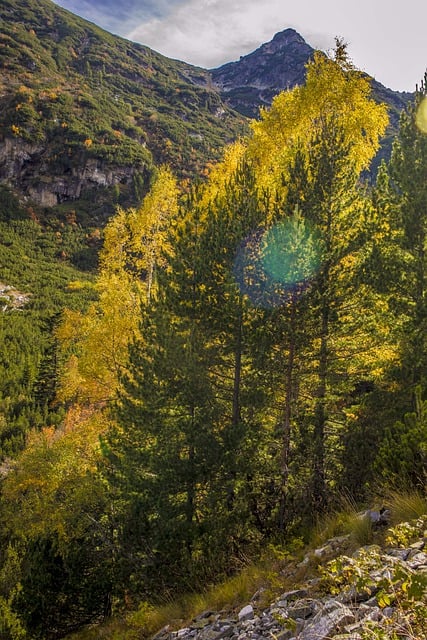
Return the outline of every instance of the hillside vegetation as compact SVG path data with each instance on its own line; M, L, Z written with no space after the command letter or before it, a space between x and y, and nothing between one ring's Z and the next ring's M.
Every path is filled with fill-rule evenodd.
M353 67L342 47L333 59L317 54L308 65L305 85L279 95L251 126L251 135L229 147L204 182L183 186L168 166L159 169L139 207L119 207L106 226L93 288L84 272L97 245L96 232L83 231L76 222L42 229L34 211L22 209L4 193L5 262L11 265L6 283L31 296L23 309L2 311L2 322L14 338L3 341L5 361L11 361L15 343L25 340L21 361L2 393L3 477L1 484L0 606L3 616L1 632L6 640L58 638L113 616L128 616L140 606L140 619L157 606L236 575L267 547L282 555L305 544L315 525L346 495L358 506L386 497L392 487L413 491L425 502L427 406L426 391L426 193L427 141L423 119L426 91L424 83L402 119L390 162L381 166L376 185L368 188L361 178L375 155L388 121L386 108L371 99L369 81ZM50 324L46 343L37 333L41 321ZM19 317L20 332L6 319Z
M3 190L0 195L0 264L2 287L0 295L0 455L3 461L6 457L14 456L24 447L26 434L30 429L49 424L57 424L64 414L49 407L54 397L58 366L55 341L52 332L64 307L82 309L94 298L92 269L96 266L99 238L72 225L59 224L48 229L36 219L30 219L28 213L9 192Z
M71 207L76 211L78 221L87 226L104 224L117 205L130 206L137 204L149 188L154 166L166 162L184 182L197 176L205 179L212 162L219 160L224 146L248 131L248 116L258 117L260 107L268 107L276 93L304 82L306 63L315 51L291 28L277 34L272 40L238 61L210 71L167 58L145 47L110 34L47 0L5 0L0 7L0 62L2 69L0 105L3 116L0 126L0 182L15 189L16 193L47 209L51 217L59 217ZM373 80L373 94L377 102L385 101L389 109L390 124L371 169L374 174L381 158L390 156L392 136L396 133L399 114L412 96L390 90Z
M208 72L177 61L170 60L145 47L112 35L47 0L5 0L1 5L0 63L2 68L0 104L3 116L0 128L2 146L0 174L21 192L43 201L40 183L59 203L78 198L89 190L95 202L99 196L93 187L116 187L109 195L135 203L147 189L153 163L168 162L182 178L202 173L208 163L218 159L223 147L245 130L244 119L222 102L218 92L212 89ZM83 187L74 184L76 175ZM101 181L96 171L106 174ZM19 164L20 154L28 157Z

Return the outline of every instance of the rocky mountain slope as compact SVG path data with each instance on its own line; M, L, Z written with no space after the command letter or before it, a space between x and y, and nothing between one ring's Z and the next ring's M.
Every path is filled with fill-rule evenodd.
M267 604L262 590L258 591L247 605L233 612L221 612L205 611L186 626L174 632L167 626L154 636L152 640L218 640L227 638L233 640L358 640L394 638L421 640L427 638L427 552L427 517L423 516L414 521L401 524L388 532L382 545L372 544L364 546L348 554L351 535L330 539L321 547L308 554L299 564L288 563L283 570L283 577L295 580L295 588L286 591ZM298 577L304 570L306 578L304 584L298 584Z
M154 165L168 162L180 178L203 174L211 162L220 157L222 147L247 130L247 116L256 117L260 106L268 106L275 94L304 82L305 66L314 51L295 30L287 29L249 55L211 71L166 58L146 47L113 35L46 0L4 0L0 5L0 62L2 69L0 84L0 106L3 117L0 123L0 183L9 186L30 202L45 208L74 206L78 212L84 209L91 220L109 215L117 203L128 205L138 201L147 188ZM393 92L374 81L374 90L378 99L389 103L393 126L410 95Z
M224 101L234 109L252 118L257 117L260 107L268 107L276 94L280 92L301 84L305 81L305 66L315 51L294 29L290 28L276 34L271 41L262 45L256 50L248 55L241 57L239 61L229 63L211 71L213 81L218 88ZM392 128L397 126L400 112L411 98L412 94L405 92L397 92L387 88L376 80L372 78L373 95L379 102L385 102L389 107L389 112Z
M112 187L117 199L127 191L137 198L145 188L154 163L168 162L182 177L203 172L205 164L218 158L222 147L244 131L245 119L223 103L217 90L212 88L209 72L181 62L167 59L145 47L112 35L47 0L4 0L0 5L0 62L2 70L0 90L0 108L3 116L0 125L0 181L9 184L21 194L41 205L49 207L62 203L84 199L97 200L103 189Z
M251 118L257 117L260 106L269 106L274 96L281 91L302 84L305 79L305 66L315 51L294 29L288 29L276 34L270 42L266 43L250 54L240 58L238 62L231 62L211 71L213 80L220 91L223 98L230 106Z

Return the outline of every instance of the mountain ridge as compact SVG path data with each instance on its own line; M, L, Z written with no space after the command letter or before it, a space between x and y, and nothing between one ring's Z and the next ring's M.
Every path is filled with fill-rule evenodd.
M4 0L0 8L1 34L0 62L3 72L0 95L3 120L0 126L0 181L16 190L19 195L40 205L50 207L85 198L111 213L106 203L111 194L100 200L101 190L120 191L116 200L125 204L136 202L148 187L155 164L168 163L182 178L203 172L205 165L218 159L221 147L245 131L245 119L225 105L211 83L208 71L167 59L146 47L113 35L47 0Z
M268 107L277 93L305 82L305 66L315 50L292 28L285 29L251 53L215 69L208 70L167 58L145 46L114 35L48 0L4 0L0 8L0 63L3 69L0 96L3 120L0 124L0 183L9 186L24 200L48 209L75 206L88 212L86 217L100 221L112 213L116 204L134 205L147 190L155 165L168 163L181 179L204 174L211 163L219 159L224 146L247 132L247 119L257 117L260 107ZM385 144L385 154L401 110L412 96L391 91L373 79L374 95L389 104L392 126Z
M257 116L260 107L268 107L276 93L304 84L305 78L305 67L314 54L316 50L308 44L302 36L293 28L288 28L275 34L272 40L263 44L251 53L241 57L239 61L231 62L210 70L214 83L218 88L224 101L232 108L249 117L253 118ZM379 101L384 101L389 105L391 122L393 128L397 127L400 112L414 94L407 92L400 92L392 90L367 74L365 74L371 81L373 96Z
M215 83L219 87L224 91L229 90L235 86L234 71L238 69L240 76L246 83L261 89L279 89L286 85L290 87L305 79L301 76L301 64L306 65L316 50L308 44L301 35L291 28L289 28L275 34L272 40L263 44L251 53L240 57L239 61L230 62L210 70ZM253 69L252 60L264 72L262 77ZM276 61L277 54L279 54L280 67L277 74L273 66ZM288 74L295 68L296 74L292 81ZM280 80L277 86L272 86L272 80Z

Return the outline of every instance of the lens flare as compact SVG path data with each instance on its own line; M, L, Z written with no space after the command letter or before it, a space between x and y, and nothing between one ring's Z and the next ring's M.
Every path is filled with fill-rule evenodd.
M285 303L289 298L289 294L297 289L302 290L307 286L319 268L320 260L319 248L320 244L317 236L311 226L297 213L283 220L266 230L259 230L244 241L238 250L234 265L234 277L242 293L248 296L254 305L266 308L275 307Z
M273 226L265 234L263 240L263 264L265 269L272 281L291 288L309 280L318 268L319 257L317 247L318 243L315 242L314 234L306 222L299 216L295 215Z
M427 134L427 96L422 99L417 109L416 116L416 124L420 131Z

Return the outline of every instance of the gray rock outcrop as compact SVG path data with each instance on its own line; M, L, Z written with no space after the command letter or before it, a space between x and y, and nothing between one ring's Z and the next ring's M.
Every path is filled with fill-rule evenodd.
M74 164L67 166L53 162L49 145L29 143L19 138L5 138L0 144L0 183L5 183L21 192L25 196L37 204L46 207L51 207L65 201L74 201L91 191L98 188L130 183L135 172L134 168L130 166L117 166L97 158L82 156L78 162L74 157Z
M387 580L393 580L400 570L407 575L427 576L427 530L423 531L419 539L406 548L395 547L382 549L374 545L357 550L351 557L341 556L351 569L360 559L369 567L363 586L351 584L344 586L339 594L319 596L319 579L308 580L306 587L285 592L273 601L269 606L257 607L258 593L249 604L232 613L206 611L178 631L166 627L154 636L152 640L223 640L362 640L364 632L373 624L382 624L389 634L404 627L397 608L392 602L388 605L381 596L380 586ZM340 544L344 550L348 541L345 536L328 541L323 547L309 554L298 566L306 566L314 561L322 563L326 550L338 552ZM427 578L424 595L427 600ZM427 517L424 523L427 529Z

